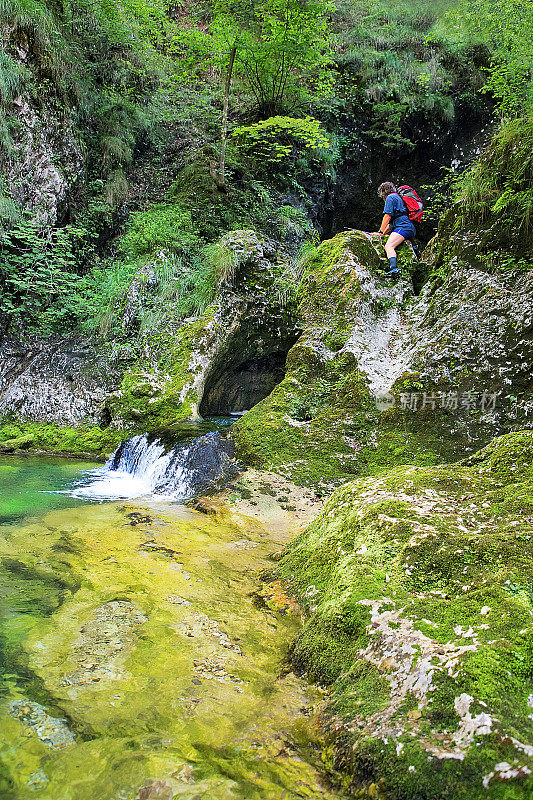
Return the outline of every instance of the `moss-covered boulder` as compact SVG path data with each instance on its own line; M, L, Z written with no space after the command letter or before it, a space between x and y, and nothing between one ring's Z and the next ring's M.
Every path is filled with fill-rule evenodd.
M103 428L94 425L66 426L61 426L48 423L13 420L0 416L0 452L9 453L21 451L41 452L61 454L88 459L105 460L115 449L123 437L123 432L111 427Z
M475 225L461 212L460 204L443 217L436 236L424 253L430 275L410 313L409 324L402 339L402 348L407 355L405 372L397 378L391 389L408 429L426 431L443 443L441 455L453 458L484 445L495 436L511 431L531 427L533 398L530 376L533 368L532 332L533 328L533 269L525 260L518 261L511 240L506 251L505 221L481 215Z
M529 797L533 791L533 431L521 431L498 438L487 447L455 465L426 467L402 466L376 476L349 483L334 493L320 515L291 545L279 565L279 575L287 580L308 614L307 625L292 648L292 664L313 679L331 687L325 720L332 744L325 757L350 775L356 795L402 800L485 800Z
M388 399L382 397L403 368L402 356L391 356L390 348L405 324L407 306L412 296L411 271L417 268L411 249L400 250L400 262L403 266L405 278L395 283L383 275L388 266L384 251L375 238L358 231L348 231L322 243L308 262L298 294L298 313L304 331L288 354L285 378L268 397L246 414L232 429L242 458L257 467L275 470L300 483L326 488L350 479L355 474L379 470L392 463L422 459L422 464L433 458L428 442L421 443L414 436L407 442L401 426L378 429L381 409L388 407Z
M356 231L342 233L323 243L309 263L299 291L298 312L304 332L288 355L285 380L233 428L242 457L258 467L277 470L302 483L333 485L358 474L372 474L382 468L403 463L426 464L455 459L486 444L496 435L531 426L531 404L533 272L521 270L495 273L481 269L472 261L455 259L444 272L436 269L436 242L425 256L434 265L416 261L405 247L402 255L404 279L395 284L383 275L384 251L371 236ZM419 295L414 295L411 277L418 286L424 270L432 272Z

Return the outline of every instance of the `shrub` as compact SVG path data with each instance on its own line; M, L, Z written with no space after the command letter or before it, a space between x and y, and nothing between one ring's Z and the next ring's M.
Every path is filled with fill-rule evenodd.
M68 324L74 318L79 298L80 279L76 272L77 261L76 252L85 234L85 230L71 226L60 229L43 228L33 220L22 219L0 235L0 288L2 292L2 311L14 327L22 324L39 329L44 334Z
M123 255L133 258L155 252L159 249L166 249L177 254L197 250L203 243L192 220L191 212L184 210L178 205L161 203L153 206L147 211L137 212L131 215L128 229L119 241L119 248Z

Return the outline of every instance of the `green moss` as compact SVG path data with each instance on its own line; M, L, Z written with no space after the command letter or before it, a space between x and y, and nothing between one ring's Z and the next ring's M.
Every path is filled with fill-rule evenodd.
M352 332L354 320L359 316L361 301L365 306L369 301L361 281L361 267L378 276L386 261L376 245L361 231L348 231L324 242L307 256L303 280L298 292L298 313L304 329L303 334L289 352L286 361L286 376L269 397L258 404L233 426L232 432L241 458L256 467L275 470L304 485L310 485L325 491L357 475L374 474L393 465L404 463L428 464L436 462L441 448L438 436L425 432L406 432L404 415L393 419L379 413L354 355L344 348ZM375 314L382 313L387 308L376 308ZM410 263L411 255L405 254L406 263Z
M340 677L335 686L335 697L332 702L331 707L333 711L345 718L357 715L366 716L382 711L388 704L390 689L388 682L382 673L375 666L360 660L355 660L356 653L351 653L355 662L352 667Z
M168 204L160 203L152 206L148 211L138 212L131 215L127 230L119 241L120 250L126 257L135 258L144 255L149 255L164 247L169 249L173 252L181 254L197 249L204 242L197 234L191 218L191 212L176 204Z
M94 458L100 460L108 456L125 436L124 432L110 427L105 429L95 426L83 425L79 427L66 427L43 423L20 421L14 422L0 416L0 449L16 450L20 449L53 453L63 453L78 457Z
M469 466L476 466L485 473L490 474L491 478L506 486L510 484L516 489L517 479L533 479L533 453L532 449L533 437L533 431L521 431L496 438L487 446L462 462ZM527 485L520 488L527 488Z
M279 681L280 657L299 627L297 616L254 607L250 600L257 572L269 567L268 552L283 542L284 534L273 532L267 542L262 527L231 523L234 515L176 514L115 504L83 504L23 520L9 527L9 536L0 538L0 574L6 611L2 623L6 678L0 710L0 736L7 771L18 797L33 796L27 784L46 762L46 797L82 800L123 796L129 800L145 794L144 786L182 785L186 796L260 798L299 797L303 786L308 796L331 796L320 788L308 755L310 726L301 712L302 705L313 701L316 695L290 675ZM49 715L66 720L76 739L66 748L48 746L49 726L39 731L8 711L10 700L30 700L42 703ZM279 730L291 734L296 719L303 760L280 751ZM243 537L256 546L237 550L232 545ZM226 677L206 671L211 664L225 668ZM188 764L184 780L172 778Z
M179 173L168 191L166 200L183 210L190 210L196 227L200 235L208 241L213 242L226 232L241 228L265 229L266 234L271 234L276 206L269 193L269 187L256 180L245 182L239 181L234 183L228 193L221 192L210 173L209 162L216 157L211 148L206 147L196 160L184 167Z
M113 419L119 419L128 425L141 427L145 429L167 428L180 421L198 416L198 391L193 385L200 366L193 364L193 355L207 348L211 336L216 336L216 331L207 331L213 320L213 309L208 309L200 318L189 321L175 331L164 329L151 337L151 345L157 361L154 369L153 358L147 357L126 371L119 391L110 396L106 402Z
M279 576L288 582L307 612L308 622L291 649L294 666L314 679L331 686L330 708L347 723L335 745L336 763L351 772L354 787L382 777L388 796L432 800L524 797L531 788L531 778L523 772L514 780L502 781L496 776L484 788L482 780L504 761L531 769L533 759L511 740L530 743L533 727L528 699L533 693L533 568L531 558L532 520L506 501L510 495L530 495L533 489L533 432L522 431L499 438L457 466L403 466L346 484L334 493L317 519L291 544L278 566ZM474 738L463 735L456 703L461 696L468 697L471 718L486 713L493 722ZM436 757L459 746L463 759ZM387 723L394 718L394 733Z
M1 449L11 451L23 449L28 447L32 444L34 440L34 436L30 433L10 439L6 439L0 446Z

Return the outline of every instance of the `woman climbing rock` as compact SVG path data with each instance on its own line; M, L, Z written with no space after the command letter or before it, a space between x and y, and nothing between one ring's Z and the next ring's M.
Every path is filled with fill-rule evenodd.
M383 213L383 220L378 234L382 236L390 234L385 245L386 252L389 262L389 269L385 274L392 277L399 277L401 271L397 266L397 257L396 248L406 240L412 242L416 234L415 226L411 220L409 210L394 184L390 182L383 182L378 189L378 194L385 202Z

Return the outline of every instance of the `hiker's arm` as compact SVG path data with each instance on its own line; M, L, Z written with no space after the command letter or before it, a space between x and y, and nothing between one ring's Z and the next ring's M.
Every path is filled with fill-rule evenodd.
M392 218L390 214L385 214L379 231L375 233L378 233L382 235L389 233L390 229L390 223Z

